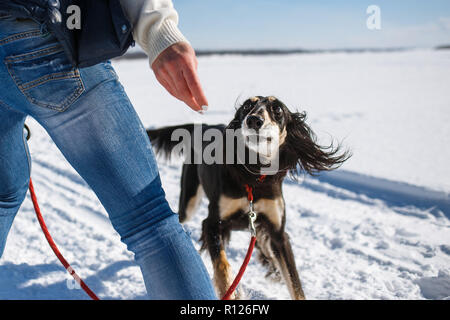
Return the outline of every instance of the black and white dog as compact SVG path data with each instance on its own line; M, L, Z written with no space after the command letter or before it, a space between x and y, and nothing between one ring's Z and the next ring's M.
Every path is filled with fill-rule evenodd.
M236 112L234 118L228 125L203 125L200 131L214 130L224 137L228 131L240 132L233 137L244 141L243 159L239 159L236 144L232 144L214 141L218 147L213 155L221 161L210 162L205 161L195 162L194 157L206 150L211 143L203 141L195 151L193 139L182 151L188 155L182 169L179 211L180 222L184 222L193 215L204 194L209 199L208 216L203 222L201 239L204 249L208 249L214 268L214 280L217 292L221 298L232 283L232 274L226 257L225 246L230 238L231 231L248 228L249 223L247 214L249 210L248 185L252 188L254 210L257 214L256 226L257 236L256 246L259 250L260 261L269 268L267 275L281 280L281 274L293 299L305 299L288 236L285 230L286 221L285 204L282 192L282 182L288 173L295 177L302 172L312 174L325 170L333 170L349 158L348 152L341 152L340 147L324 147L317 144L315 135L305 122L306 113L292 113L278 98L257 96L245 101ZM195 127L194 123L146 131L156 151L169 156L180 142L172 137L177 130L184 130L194 135ZM249 161L255 152L258 156L256 161ZM231 161L225 161L231 152ZM239 298L238 293L231 298ZM277 163L273 166L275 159Z

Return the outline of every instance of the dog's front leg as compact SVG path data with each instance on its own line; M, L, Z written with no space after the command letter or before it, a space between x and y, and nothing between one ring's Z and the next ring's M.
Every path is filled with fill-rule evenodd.
M286 232L280 231L275 235L271 235L271 245L273 253L275 257L276 264L281 272L288 287L292 299L297 300L304 300L305 298L300 279L297 271L294 257L289 239L289 237Z
M226 256L224 240L223 240L220 220L210 215L208 218L203 221L203 228L202 232L203 246L208 249L212 262L214 270L214 283L219 298L223 297L232 283L232 275L231 268ZM237 299L239 298L236 292L231 295L230 299Z

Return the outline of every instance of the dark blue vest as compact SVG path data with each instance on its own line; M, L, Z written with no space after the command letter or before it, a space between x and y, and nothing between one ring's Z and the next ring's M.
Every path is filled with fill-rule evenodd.
M61 44L72 64L78 67L85 67L94 65L98 63L124 54L133 42L131 25L124 13L119 0L0 0L0 10L9 12L19 18L31 18L39 23L44 32L48 31L53 33ZM67 12L67 8L72 5L77 5L81 10L81 29L69 29L67 23L68 18L72 17L73 11Z

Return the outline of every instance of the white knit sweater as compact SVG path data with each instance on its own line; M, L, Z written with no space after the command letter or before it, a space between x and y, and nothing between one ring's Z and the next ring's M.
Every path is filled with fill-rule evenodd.
M184 41L188 42L178 28L178 15L171 0L120 0L125 13L128 17L134 27L133 35L135 40L144 50L148 55L151 65L161 52L173 44Z

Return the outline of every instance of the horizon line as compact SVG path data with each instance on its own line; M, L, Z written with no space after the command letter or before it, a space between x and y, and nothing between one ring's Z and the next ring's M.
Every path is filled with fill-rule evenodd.
M375 52L381 53L384 52L393 52L408 51L420 49L442 50L446 50L450 49L450 44L448 45L443 45L428 47L379 47L381 48L373 47L347 48L314 49L306 49L302 48L288 49L290 48L282 49L276 48L254 49L195 49L196 55L198 56L225 55L242 55L247 56L252 55L256 56L263 55L278 55L301 54L310 54L333 53L352 53ZM147 57L145 52L139 47L135 47L130 51L129 51L122 56L114 59L139 59Z

